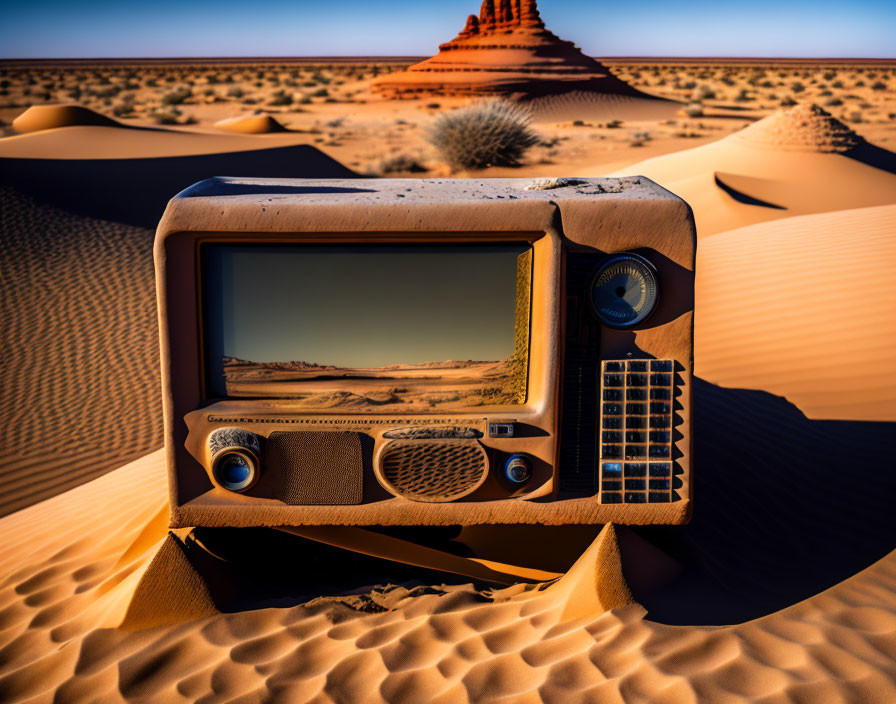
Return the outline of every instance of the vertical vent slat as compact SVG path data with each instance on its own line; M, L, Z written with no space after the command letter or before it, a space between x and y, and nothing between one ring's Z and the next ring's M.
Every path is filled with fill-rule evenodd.
M569 254L566 263L566 330L561 411L558 480L561 493L592 494L596 491L598 404L599 327L588 309L588 286L602 255L590 254Z

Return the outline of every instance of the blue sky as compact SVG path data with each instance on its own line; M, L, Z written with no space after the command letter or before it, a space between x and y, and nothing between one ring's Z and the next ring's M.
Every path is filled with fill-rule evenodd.
M467 15L478 12L480 0L197 0L87 0L80 2L53 0L0 1L0 58L222 56L429 55L460 30ZM602 56L736 56L896 58L896 0L865 0L769 1L649 0L609 3L596 0L541 0L539 6L549 28L563 38L574 41L588 54Z

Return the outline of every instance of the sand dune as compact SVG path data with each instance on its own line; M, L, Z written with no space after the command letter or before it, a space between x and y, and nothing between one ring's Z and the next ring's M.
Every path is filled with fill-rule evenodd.
M109 125L66 125L0 139L0 158L34 159L39 158L70 159L128 159L187 156L257 150L263 148L303 145L307 140L307 135L286 132L271 135L262 142L250 134L226 134L216 130L145 128Z
M348 701L550 701L853 701L886 702L896 697L893 651L896 638L896 554L892 554L842 584L790 608L738 626L708 629L666 626L645 619L644 608L634 604L599 613L580 609L588 562L577 566L574 583L562 581L543 591L520 585L496 591L478 591L471 586L389 587L362 596L315 600L307 605L207 616L180 624L133 631L113 629L156 547L165 539L165 497L162 453L155 453L91 483L0 520L2 591L3 662L0 666L0 695L4 701L190 701L211 695L215 700ZM92 507L90 522L82 521L85 506Z
M124 127L120 123L102 114L88 108L74 104L60 104L58 105L35 105L30 107L13 121L12 126L19 134L63 127L80 126L93 126Z
M703 379L727 387L761 389L787 398L811 418L896 421L896 380L891 372L896 366L896 291L888 284L889 272L896 270L896 205L802 216L733 230L702 241L698 251L695 317L695 373Z
M253 113L253 114L238 116L221 120L215 123L216 128L238 133L251 134L264 134L284 132L288 131L283 125L270 115L263 113Z
M816 106L800 105L789 110L781 111L719 141L634 164L611 175L645 175L685 199L694 210L699 238L737 227L773 219L811 213L865 207L896 202L896 154L867 143L852 130Z

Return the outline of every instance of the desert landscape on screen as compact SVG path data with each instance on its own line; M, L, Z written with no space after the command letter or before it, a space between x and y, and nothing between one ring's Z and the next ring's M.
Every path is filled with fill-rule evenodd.
M428 58L0 60L0 327L4 489L0 497L0 702L764 702L894 702L896 694L896 286L896 60L593 58L547 29L535 1L486 1L481 12L444 29L444 44ZM317 540L265 528L170 530L152 246L155 228L169 198L196 181L218 175L308 178L647 177L688 201L697 225L693 432L696 481L694 515L689 526L485 526L405 532L404 538L487 563L521 565L531 577L509 585L345 552ZM325 361L267 363L226 356L221 361L229 393L259 397L293 387L310 406L404 408L522 402L526 358L519 344L509 358L350 368ZM515 162L461 168L431 139L439 120L498 96L525 112L533 136ZM188 564L205 559L218 580L198 580Z

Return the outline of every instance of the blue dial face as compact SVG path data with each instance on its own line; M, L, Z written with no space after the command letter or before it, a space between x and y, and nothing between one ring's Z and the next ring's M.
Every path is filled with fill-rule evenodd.
M654 268L647 260L637 254L624 254L612 258L601 267L593 281L591 295L594 310L602 323L609 327L618 328L632 327L646 319L654 310L658 295L657 281Z
M227 490L239 492L249 488L255 481L255 464L244 452L230 451L224 453L215 460L213 474L220 485Z

